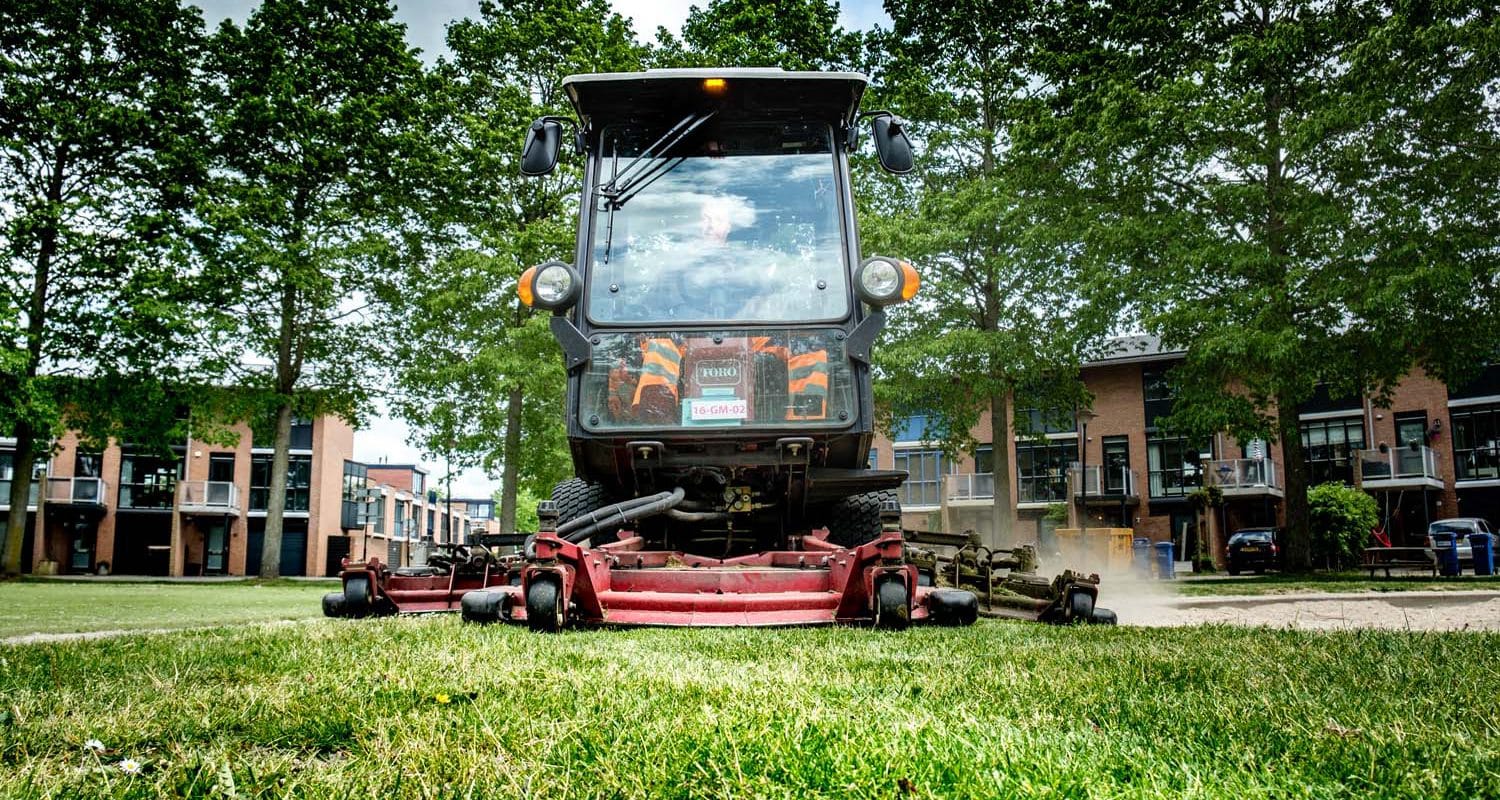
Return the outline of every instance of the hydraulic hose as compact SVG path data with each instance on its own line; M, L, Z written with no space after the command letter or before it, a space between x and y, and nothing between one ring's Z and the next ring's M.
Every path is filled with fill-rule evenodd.
M623 524L658 514L673 508L684 500L685 491L679 486L669 493L665 492L632 501L628 501L599 509L588 516L593 522L564 534L560 530L558 536L574 544L581 542L608 525Z
M665 510L665 514L669 517L676 520L692 522L727 520L730 515L726 512L702 512L686 511L673 508Z
M657 494L628 500L599 508L561 524L556 532L559 537L566 538L568 534L583 528L610 521L613 516L637 507L649 504L670 496L670 492L662 492Z

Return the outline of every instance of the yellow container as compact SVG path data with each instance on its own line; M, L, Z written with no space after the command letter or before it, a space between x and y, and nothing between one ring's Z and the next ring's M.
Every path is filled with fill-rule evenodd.
M1121 572L1129 570L1132 562L1132 540L1135 534L1130 528L1090 528L1085 531L1075 528L1060 528L1055 531L1062 559L1061 568L1087 572Z

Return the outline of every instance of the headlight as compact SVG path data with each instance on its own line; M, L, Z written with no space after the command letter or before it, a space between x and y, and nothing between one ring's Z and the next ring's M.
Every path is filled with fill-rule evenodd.
M554 261L530 268L522 274L518 287L518 293L522 302L528 306L551 310L566 309L575 303L581 291L580 279L572 267L561 262Z
M915 269L907 262L882 256L873 256L861 264L855 275L855 287L860 299L874 306L884 306L908 300L916 295L920 281Z

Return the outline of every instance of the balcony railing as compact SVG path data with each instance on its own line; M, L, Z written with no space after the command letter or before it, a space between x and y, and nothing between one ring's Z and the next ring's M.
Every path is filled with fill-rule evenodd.
M1227 494L1279 494L1282 489L1281 480L1274 461L1266 458L1256 459L1231 459L1206 461L1204 474L1207 485L1216 485Z
M0 508L10 509L10 497L12 486L12 481L8 479L4 480L0 480ZM34 480L30 487L28 504L28 508L36 508L40 494L40 489L39 480Z
M1430 448L1420 445L1401 447L1359 451L1358 458L1361 479L1364 484L1390 484L1413 485L1430 482L1442 482L1438 470L1436 453Z
M985 500L992 500L994 496L994 473L971 473L969 474L952 474L944 476L945 484L945 497L950 502L961 502Z
M104 506L107 496L107 485L101 478L87 477L48 477L47 482L47 503L52 504L66 504L96 506Z
M1072 472L1075 478L1074 494L1081 497L1086 486L1088 497L1138 497L1135 472L1125 467L1105 467L1101 465L1090 465L1083 470L1084 480L1080 483L1076 481L1077 471Z
M213 481L182 481L181 486L180 510L188 511L239 515L241 508L238 487L231 482Z

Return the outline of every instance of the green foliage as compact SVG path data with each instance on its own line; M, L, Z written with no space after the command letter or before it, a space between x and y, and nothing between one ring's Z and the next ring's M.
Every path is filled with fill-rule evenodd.
M1324 483L1308 490L1309 519L1312 533L1311 542L1314 562L1333 569L1347 568L1360 562L1363 549L1371 543L1371 532L1379 523L1379 507L1374 498L1362 490L1339 483Z
M836 70L852 68L861 58L862 36L838 26L838 6L821 0L785 0L771 4L754 0L711 0L705 7L693 6L682 27L681 41L664 28L658 28L656 45L649 56L653 67L723 66L728 67L781 67L788 70Z
M0 246L6 265L0 269L0 435L16 438L14 495L24 504L34 460L47 458L49 442L70 424L86 424L94 430L131 428L131 412L151 402L157 385L142 376L178 375L185 364L183 344L195 331L193 305L201 299L184 242L182 216L204 174L199 117L192 113L203 34L200 16L170 0L81 2L18 0L0 7ZM0 572L19 572L23 514L11 514ZM79 389L85 381L107 382L113 393ZM141 441L161 431L140 430Z
M1049 521L1061 524L1067 523L1068 513L1068 507L1066 503L1053 503L1048 505L1044 518Z
M965 629L919 629L892 636L847 629L611 630L538 637L521 627L462 625L454 614L376 620L330 621L6 648L0 686L12 722L0 721L0 739L15 763L0 776L0 795L88 797L801 797L1359 797L1493 797L1497 734L1482 701L1494 692L1492 633L1306 632L1210 626L1181 629L1053 627L986 621ZM142 774L127 778L115 765L126 756L145 762ZM96 760L81 745L96 738L113 752ZM210 599L219 587L193 587Z
M368 405L382 353L375 315L370 309L378 277L394 269L414 252L410 209L420 195L426 152L416 91L422 71L385 0L265 0L251 14L243 28L227 20L212 39L207 66L211 86L206 103L213 135L214 179L208 199L200 205L207 271L224 292L216 308L213 340L227 368L222 380L261 397L260 407L274 411L274 452L262 568L274 577L280 541L291 418L333 413L354 421ZM245 369L246 358L270 367Z
M393 361L397 366L392 408L412 426L414 442L430 454L502 475L500 522L510 530L520 489L542 497L571 470L565 435L563 363L545 315L520 304L515 288L524 269L548 259L571 260L577 214L578 166L565 162L551 177L521 177L517 163L526 131L533 120L544 115L570 115L560 82L569 73L638 69L641 55L627 22L600 0L580 4L553 0L544 3L482 2L479 18L456 21L447 32L453 59L440 62L427 82L425 99L435 146L425 167L433 201L423 209L423 224L430 241L431 256L411 261L382 291L390 301Z
M1244 5L1177 3L1089 5L1058 1L1039 6L1034 84L1047 88L1014 131L1031 190L1052 198L1072 228L1070 259L1098 270L1100 293L1128 297L1145 328L1188 355L1173 373L1177 401L1170 426L1196 436L1226 429L1239 439L1280 439L1285 454L1289 565L1296 570L1309 562L1305 477L1296 410L1325 381L1333 393L1386 392L1416 364L1445 375L1476 367L1500 323L1499 251L1494 246L1500 226L1500 118L1494 114L1495 41L1497 20L1470 1L1429 5L1284 2Z

